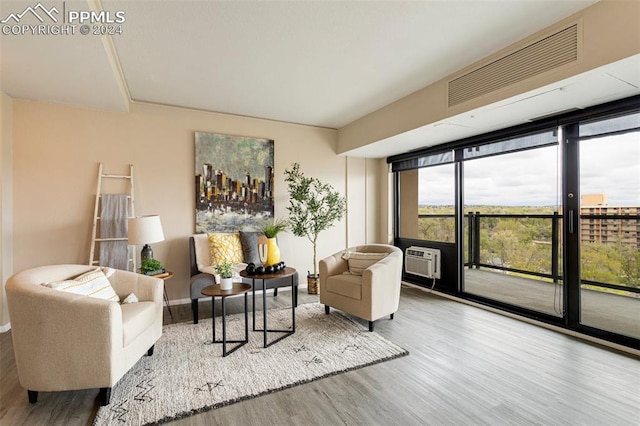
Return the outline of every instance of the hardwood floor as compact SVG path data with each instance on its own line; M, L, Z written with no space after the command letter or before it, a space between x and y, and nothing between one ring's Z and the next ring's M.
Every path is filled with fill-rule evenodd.
M394 320L382 319L376 322L375 331L411 352L408 356L313 382L176 421L180 425L490 425L637 425L640 417L640 361L636 358L550 330L424 292L420 289L403 287L399 311ZM90 425L95 412L98 390L49 393L40 393L38 404L28 405L26 392L19 384L15 368L10 332L1 334L0 425ZM191 320L190 305L172 307L175 322ZM269 298L270 305L288 304L290 298L281 290L282 297ZM200 320L211 316L210 303L200 303ZM300 304L315 301L318 296L300 293ZM368 325L360 320L364 329Z

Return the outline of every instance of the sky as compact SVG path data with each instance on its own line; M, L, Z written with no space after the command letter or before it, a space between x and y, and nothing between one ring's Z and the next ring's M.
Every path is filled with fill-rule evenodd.
M464 165L465 184L464 189L466 205L542 206L556 206L560 204L561 186L560 178L561 174L561 146L555 146L466 161ZM607 194L609 206L640 206L640 132L580 141L580 194ZM419 169L419 205L454 205L454 166L451 164Z

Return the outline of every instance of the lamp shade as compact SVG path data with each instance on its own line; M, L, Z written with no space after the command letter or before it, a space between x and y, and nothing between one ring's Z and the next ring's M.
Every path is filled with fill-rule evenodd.
M165 240L159 215L150 215L146 216L141 216L128 219L128 241L130 245L141 245L154 243Z

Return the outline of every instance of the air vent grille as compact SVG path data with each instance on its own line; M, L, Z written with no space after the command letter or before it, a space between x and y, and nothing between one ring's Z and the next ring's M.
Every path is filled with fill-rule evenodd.
M491 92L577 60L578 56L578 25L574 24L545 38L457 78L448 82L448 107L454 106Z

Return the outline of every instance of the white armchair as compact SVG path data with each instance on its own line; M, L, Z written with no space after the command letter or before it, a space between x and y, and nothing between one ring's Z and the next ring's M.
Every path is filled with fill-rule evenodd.
M131 272L118 270L108 279L121 300L131 293L136 295L140 302L122 305L116 302L52 289L40 284L69 279L97 268L85 265L54 265L35 268L15 274L6 282L6 291L17 370L21 385L28 390L29 402L36 403L39 391L59 391L100 388L100 405L109 404L111 389L118 381L145 353L151 356L155 343L162 334L163 280Z
M369 331L373 331L375 320L387 315L392 319L399 306L400 291L403 262L403 252L395 246L379 244L371 244L348 248L348 252L371 253L387 253L387 255L362 271L362 275L356 275L349 273L349 262L343 258L344 250L319 261L320 287L320 303L325 304L325 312L329 314L330 306L369 321Z

